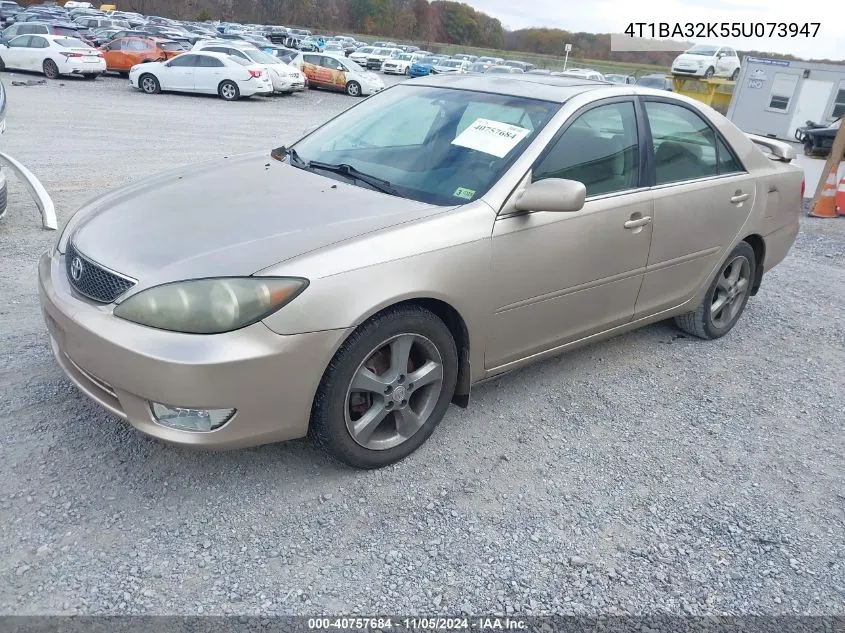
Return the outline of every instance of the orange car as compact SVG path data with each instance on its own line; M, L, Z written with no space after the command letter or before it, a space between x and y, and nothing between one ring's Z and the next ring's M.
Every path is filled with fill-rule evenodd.
M115 39L99 49L104 55L108 71L115 71L127 76L129 71L135 65L146 62L159 61L165 61L185 52L178 42L159 38L126 36Z

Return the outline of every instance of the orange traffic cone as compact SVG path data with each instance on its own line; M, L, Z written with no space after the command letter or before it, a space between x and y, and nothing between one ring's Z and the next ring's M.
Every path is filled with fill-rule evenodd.
M845 217L845 176L843 176L839 183L835 198L837 209L837 215Z
M818 200L809 214L811 217L824 218L835 218L837 215L835 198L837 190L836 178L838 169L838 165L834 165L829 174L820 196Z

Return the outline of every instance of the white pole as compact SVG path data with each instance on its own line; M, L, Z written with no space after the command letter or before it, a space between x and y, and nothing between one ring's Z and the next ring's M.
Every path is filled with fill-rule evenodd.
M569 51L567 51L565 52L564 71L565 71L567 67Z

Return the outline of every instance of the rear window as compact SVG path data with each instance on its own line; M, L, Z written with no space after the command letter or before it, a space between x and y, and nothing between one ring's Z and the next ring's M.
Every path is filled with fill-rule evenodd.
M81 40L74 38L57 38L53 41L59 46L67 48L89 48L89 46Z
M79 30L65 27L53 27L52 30L54 35L59 35L74 38L79 35Z
M177 42L163 42L158 44L159 48L165 51L174 51L183 50L181 45Z

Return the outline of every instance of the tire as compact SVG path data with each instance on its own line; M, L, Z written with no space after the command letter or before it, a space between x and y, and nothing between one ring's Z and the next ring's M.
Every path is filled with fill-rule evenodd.
M750 295L756 273L756 254L747 242L740 242L723 263L702 302L695 311L676 317L674 322L682 331L702 339L711 340L724 336L735 326L743 312ZM721 309L716 309L717 304L721 305Z
M346 86L346 93L350 96L357 97L361 96L362 91L361 87L359 83L355 81L349 81Z
M803 147L804 155L807 156L813 156L814 154L812 141L809 141L804 143Z
M732 81L736 81L738 78L740 70L741 69L737 68L733 72L730 77L731 82Z
M237 101L240 97L240 91L236 83L230 80L225 80L218 85L218 95L223 99L227 101Z
M161 91L160 81L153 75L149 73L145 73L138 78L138 85L142 92L149 94L159 94Z
M46 59L42 65L42 69L45 76L49 79L57 79L60 75L59 69L56 63L51 59Z
M708 67L704 74L704 78L707 79L713 78L715 71L714 67L710 66L712 67Z
M410 75L410 67L406 67L406 68L404 72L405 75L408 76Z
M6 66L4 61L1 56L0 59L0 71L4 71L6 70Z
M314 400L308 434L314 442L340 462L361 469L375 469L400 461L412 453L427 440L443 417L453 397L458 373L458 356L454 339L445 324L433 313L419 306L407 305L388 309L365 322L345 341L326 369ZM431 372L429 383L414 385L412 377L426 365ZM369 426L356 427L367 415L378 416L378 421ZM400 359L398 369L390 358L394 353ZM354 379L367 388L356 390L353 386Z

